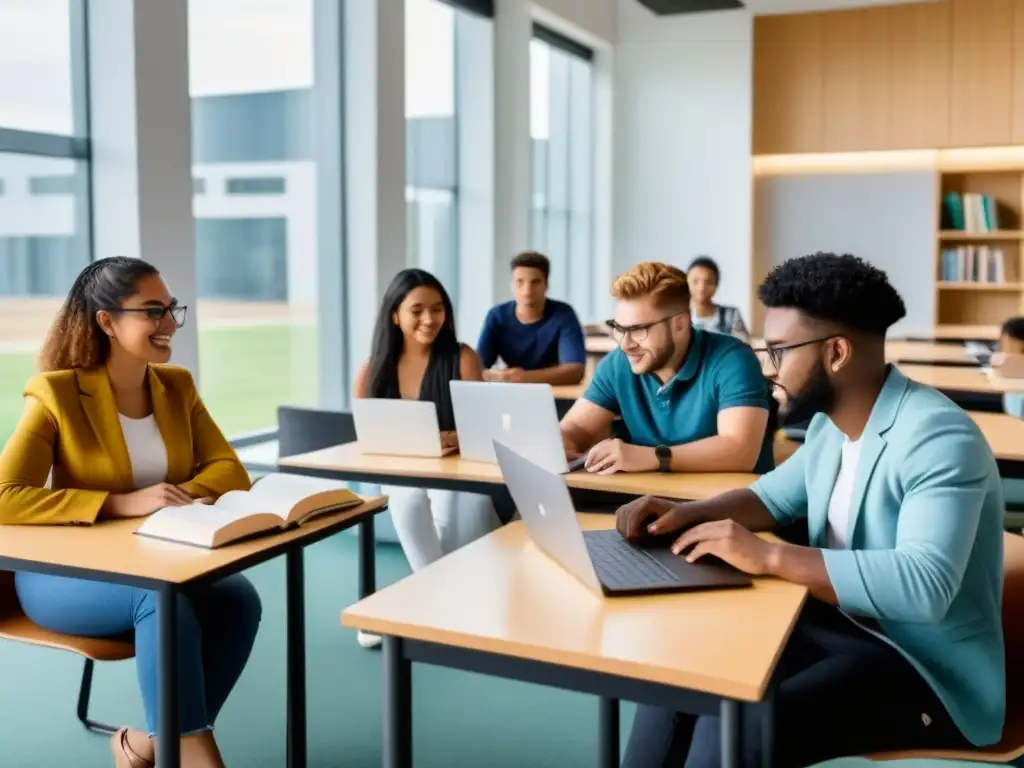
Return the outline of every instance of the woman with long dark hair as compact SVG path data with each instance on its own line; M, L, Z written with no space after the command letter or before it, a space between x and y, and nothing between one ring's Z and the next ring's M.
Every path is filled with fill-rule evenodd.
M389 398L428 401L435 403L443 441L448 445L455 445L455 424L449 385L452 380L482 381L481 363L472 348L458 342L451 300L441 284L432 274L420 269L407 269L398 273L386 290L376 322L370 359L361 366L354 385L354 396L358 398ZM456 547L493 529L498 523L490 499L486 496L446 491L388 487L389 507L399 540L412 568L418 570Z
M174 333L184 324L186 307L177 303L154 266L137 259L118 257L95 261L78 276L52 326L39 358L41 373L29 380L24 391L26 409L0 457L0 524L89 524L102 519L142 518L162 508L211 501L227 491L250 488L249 475L206 410L186 369L168 365ZM212 733L213 722L246 665L261 619L261 603L254 586L239 573L180 597L177 622L180 750L182 765L210 768L224 765ZM159 720L157 682L158 609L156 593L142 588L37 573L17 572L14 581L21 606L33 622L52 631L91 637L114 637L134 632L137 671L149 733L122 728L113 736L112 747L117 768L153 766L155 751L152 736Z

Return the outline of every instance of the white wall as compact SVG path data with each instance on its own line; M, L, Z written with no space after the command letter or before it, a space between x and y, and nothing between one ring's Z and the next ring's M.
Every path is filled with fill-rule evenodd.
M613 130L614 165L613 174L614 224L613 269L617 273L640 261L658 260L685 266L694 255L706 252L720 263L723 275L719 301L737 306L750 319L751 287L752 182L751 177L752 16L744 10L683 15L678 17L656 16L634 0L619 0L618 35L614 58L615 116ZM598 304L607 302L606 292L598 285Z
M824 251L855 254L884 270L905 301L907 312L905 319L892 328L894 333L920 331L934 325L935 299L931 274L935 256L934 223L935 175L932 171L914 172L761 177L755 182L756 224L759 262L767 268L791 258Z

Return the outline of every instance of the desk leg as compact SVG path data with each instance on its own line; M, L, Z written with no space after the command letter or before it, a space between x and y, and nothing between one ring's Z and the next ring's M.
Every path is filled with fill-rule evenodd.
M599 752L599 768L617 768L620 764L620 716L619 699L600 697L599 702L600 739Z
M368 515L360 522L358 531L360 558L359 591L360 600L375 592L375 540L374 515Z
M306 675L303 549L296 547L286 553L287 634L287 768L304 768L307 761L306 724Z
M776 687L773 683L769 688L764 699L760 705L761 711L761 738L762 768L772 768L774 757L775 735L775 693Z
M404 657L401 638L387 636L383 638L383 760L383 768L412 768L411 662Z
M162 767L175 768L180 765L180 736L177 670L178 662L178 626L177 605L178 591L175 585L165 583L158 591L157 619L158 623L158 679L159 701L157 732L157 761Z
M738 768L742 763L742 714L740 702L724 699L720 703L720 714L721 768Z

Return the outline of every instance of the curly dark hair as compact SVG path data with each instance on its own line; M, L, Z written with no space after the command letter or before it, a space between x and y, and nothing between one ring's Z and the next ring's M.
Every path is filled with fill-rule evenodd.
M798 309L812 317L865 333L884 336L888 328L905 316L906 308L902 298L889 282L885 273L854 255L819 252L812 255L791 259L776 267L770 272L758 289L758 297L766 307L785 307Z

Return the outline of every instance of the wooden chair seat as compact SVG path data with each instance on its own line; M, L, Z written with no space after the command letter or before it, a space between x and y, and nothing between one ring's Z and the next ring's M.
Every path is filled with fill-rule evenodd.
M880 761L911 759L924 759L969 761L991 763L1009 763L1024 755L1024 537L1011 533L1004 533L1004 577L1002 613L1005 649L1007 710L1002 738L997 744L968 750L913 750L867 755L869 759Z
M68 651L92 660L103 661L113 661L134 658L134 643L129 639L89 638L52 632L36 625L24 614L17 596L13 572L0 572L0 638Z

